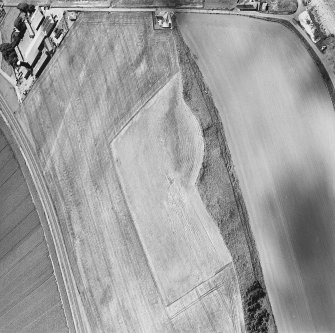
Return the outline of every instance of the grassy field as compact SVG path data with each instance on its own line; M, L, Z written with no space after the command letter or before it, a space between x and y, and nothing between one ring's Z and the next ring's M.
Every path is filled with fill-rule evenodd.
M262 22L245 18L217 16L198 17L182 15L180 19L182 33L194 56L212 93L222 121L248 212L260 257L266 284L279 332L331 332L335 324L333 314L335 310L334 299L334 227L335 213L333 206L335 195L333 184L335 164L335 113L325 85L315 63L297 37L279 24Z

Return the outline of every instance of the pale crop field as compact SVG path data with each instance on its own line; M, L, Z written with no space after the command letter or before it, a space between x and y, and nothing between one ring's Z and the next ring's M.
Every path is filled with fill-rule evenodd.
M274 315L280 332L335 332L335 326L335 117L335 113L327 89L313 60L298 38L290 31L279 24L235 16L201 15L178 15L178 21L184 38L195 57L213 96L221 118L250 218L251 227L254 234Z
M200 127L195 117L182 100L180 74L176 74L174 78L151 99L131 121L112 143L113 155L125 197L151 270L170 318L177 332L241 332L243 325L242 307L236 279L230 272L232 258L225 245L215 221L209 215L200 197L195 185L202 163L204 151L204 144Z

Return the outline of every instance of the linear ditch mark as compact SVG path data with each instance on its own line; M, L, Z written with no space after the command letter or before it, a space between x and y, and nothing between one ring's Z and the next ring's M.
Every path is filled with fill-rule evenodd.
M110 146L113 142L140 112L166 85L177 75L178 75L179 71L176 72L169 77L166 77L166 81L161 85L159 87L155 87L145 95L148 95L146 99L142 102L139 103L139 105L135 105L134 109L137 109L133 115L129 118L113 136L109 141Z

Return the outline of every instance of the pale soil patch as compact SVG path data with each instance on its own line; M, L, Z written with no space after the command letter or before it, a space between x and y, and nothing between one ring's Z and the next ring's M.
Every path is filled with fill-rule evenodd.
M150 101L112 143L113 152L122 186L140 238L159 289L172 317L180 312L174 308L180 307L177 300L183 298L183 307L188 308L187 304L195 304L186 311L192 320L190 325L195 325L199 332L217 332L221 331L240 332L243 326L243 318L241 300L238 296L237 280L231 275L227 284L222 282L221 273L215 278L218 272L233 261L216 224L208 213L200 197L195 185L203 160L204 144L200 127L195 117L183 101L181 93L180 75L178 74ZM232 303L229 310L224 308L220 294L220 290L229 290L232 280L235 290L227 300ZM184 332L188 325L181 315L174 319L179 331ZM198 297L204 297L209 317L205 315L201 306L196 305ZM208 296L201 296L207 294L204 282L211 280ZM219 290L217 296L211 292L214 286ZM194 288L198 291L192 296Z
M200 169L203 156L203 144L200 129L190 111L186 110L177 91L178 83L175 77L171 82L156 95L141 111L139 116L134 119L113 143L114 156L117 162L118 170L138 231L143 242L167 303L172 302L201 282L208 279L211 275L231 261L230 255L217 231L213 222L206 212L195 190L195 182ZM221 246L225 251L218 251Z
M1 43L6 43L10 42L11 36L13 29L14 22L17 17L19 13L19 10L15 8L10 8L6 7L5 9L6 11L6 15L0 27L1 29ZM12 75L13 73L12 67L6 62L2 60L2 56L0 53L1 63L1 67L8 75Z
M318 16L318 20L327 35L331 34L335 34L335 2L332 0L311 0L309 4L310 9L311 8L315 8L317 12Z
M335 248L333 223L335 219L333 204L335 197L334 181L335 159L335 115L329 94L316 65L296 36L278 24L254 21L247 18L212 16L182 15L180 19L183 36L194 54L212 92L221 117L235 164L260 256L266 284L279 331L288 332L333 331L335 324L333 316L335 309L334 278L335 269L333 253Z
M335 5L334 1L320 0L314 0L310 2L308 7L308 11L317 30L317 34L320 36L321 40L317 45L321 51L323 46L326 46L326 50L322 51L324 55L323 57L328 66L333 73L335 73Z
M303 11L299 16L299 21L301 25L305 30L308 34L313 42L316 43L320 40L319 34L314 24L313 23L309 14L307 11Z

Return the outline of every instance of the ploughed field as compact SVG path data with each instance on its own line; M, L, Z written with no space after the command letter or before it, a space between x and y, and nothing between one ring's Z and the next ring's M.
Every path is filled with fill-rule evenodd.
M279 332L334 332L335 328L335 207L335 114L328 91L312 58L295 34L279 24L235 16L180 14L178 20L181 31L199 66L209 87L221 118L249 215L251 227L255 237L266 284Z

